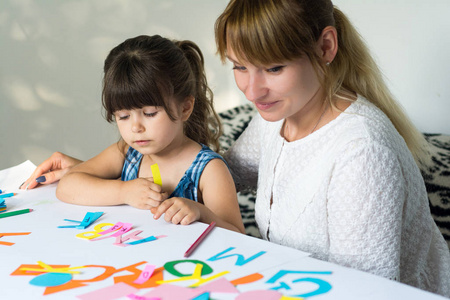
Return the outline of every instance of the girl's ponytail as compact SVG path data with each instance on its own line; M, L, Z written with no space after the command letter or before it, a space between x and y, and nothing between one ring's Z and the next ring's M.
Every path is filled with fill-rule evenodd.
M204 67L204 59L201 51L197 45L190 41L175 41L175 44L182 50L190 65L194 76L195 95L194 93L195 101L194 108L190 117L185 123L185 133L189 138L207 145L217 152L220 151L219 138L222 133L221 124L218 116L214 109L213 102L213 94L207 83Z

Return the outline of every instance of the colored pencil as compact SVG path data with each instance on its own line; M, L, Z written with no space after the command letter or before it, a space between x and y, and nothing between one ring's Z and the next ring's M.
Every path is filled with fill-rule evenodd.
M184 257L187 257L191 255L191 254L205 238L211 231L215 226L217 224L213 221L205 230L199 237L190 247L186 252L185 251Z
M4 198L11 197L17 194L15 193L9 193L5 194L0 194L0 198Z
M12 216L28 213L34 210L32 209L24 209L15 211L7 212L0 214L0 218L2 218Z

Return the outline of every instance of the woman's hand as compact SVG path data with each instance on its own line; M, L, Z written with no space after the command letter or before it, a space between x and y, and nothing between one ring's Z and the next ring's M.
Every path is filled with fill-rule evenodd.
M77 165L82 162L82 161L59 152L55 152L47 159L38 166L30 177L22 184L21 189L31 189L35 188L39 184L49 184L57 181L61 179L73 166Z
M154 215L154 219L159 219L161 215L165 213L164 219L168 222L175 224L187 225L192 223L200 219L201 213L200 209L203 205L192 200L184 198L173 197L164 201L157 207L152 208L151 211Z
M157 184L153 183L153 178L139 178L124 182L120 192L120 197L124 203L139 209L150 209L159 206L162 202L168 198L168 193L162 191L162 187Z

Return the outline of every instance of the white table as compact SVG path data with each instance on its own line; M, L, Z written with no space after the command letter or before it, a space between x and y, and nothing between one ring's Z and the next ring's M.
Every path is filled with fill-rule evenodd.
M98 207L69 205L59 201L55 196L56 185L45 186L29 191L20 191L16 188L29 176L35 165L27 162L21 165L0 172L0 189L19 193L7 201L8 211L29 208L34 209L30 213L0 219L0 233L11 233L32 232L28 235L6 236L0 237L0 242L12 242L12 246L0 245L0 299L75 299L79 296L118 284L116 296L126 287L131 287L136 299L157 291L163 292L165 287L170 287L170 294L174 298L176 287L187 287L200 281L192 280L161 284L157 287L149 287L155 280L156 274L141 285L133 283L147 264L160 268L166 266L158 275L160 280L179 279L177 271L185 275L192 275L198 262L205 269L212 267L211 274L201 275L203 279L229 271L224 274L199 286L209 286L213 299L262 299L262 294L256 295L258 290L266 291L266 296L277 291L279 295L269 299L288 299L293 296L317 293L307 299L445 299L436 295L376 276L310 258L306 253L216 227L188 258L183 257L184 253L208 225L197 223L186 226L169 224L162 220L154 220L150 212L126 206ZM154 241L126 247L114 245L115 237L92 242L76 236L81 233L93 231L94 227L104 223L116 224L117 222L132 223L134 228L128 233L141 230L140 237L166 235ZM45 273L31 273L19 269L32 264L36 269L38 260L50 266L81 267L67 284L54 287L33 286L29 281ZM86 212L99 212L105 213L87 229L61 228L57 226L73 224L63 219L82 220ZM218 292L226 283L253 274L262 278L250 283L237 285L234 291ZM130 299L126 295L117 299ZM22 275L11 275L14 271ZM161 299L172 299L168 296ZM175 299L183 299L180 295ZM188 294L181 290L182 295Z

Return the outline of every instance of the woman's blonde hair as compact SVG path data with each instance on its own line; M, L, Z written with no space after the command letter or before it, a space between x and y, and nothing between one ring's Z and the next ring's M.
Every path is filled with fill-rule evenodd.
M350 100L354 92L366 98L382 110L389 118L406 143L419 166L427 160L426 141L423 136L410 121L400 106L395 100L384 82L382 74L361 37L344 14L328 0L231 0L224 12L220 15L215 24L215 34L218 53L224 63L227 56L227 47L232 48L239 61L247 61L255 65L269 65L297 59L305 55L309 58L317 72L324 74L322 82L327 101L334 106L333 100L337 97ZM338 51L332 63L328 67L315 50L316 44L323 30L326 26L333 26L337 29L338 43Z

